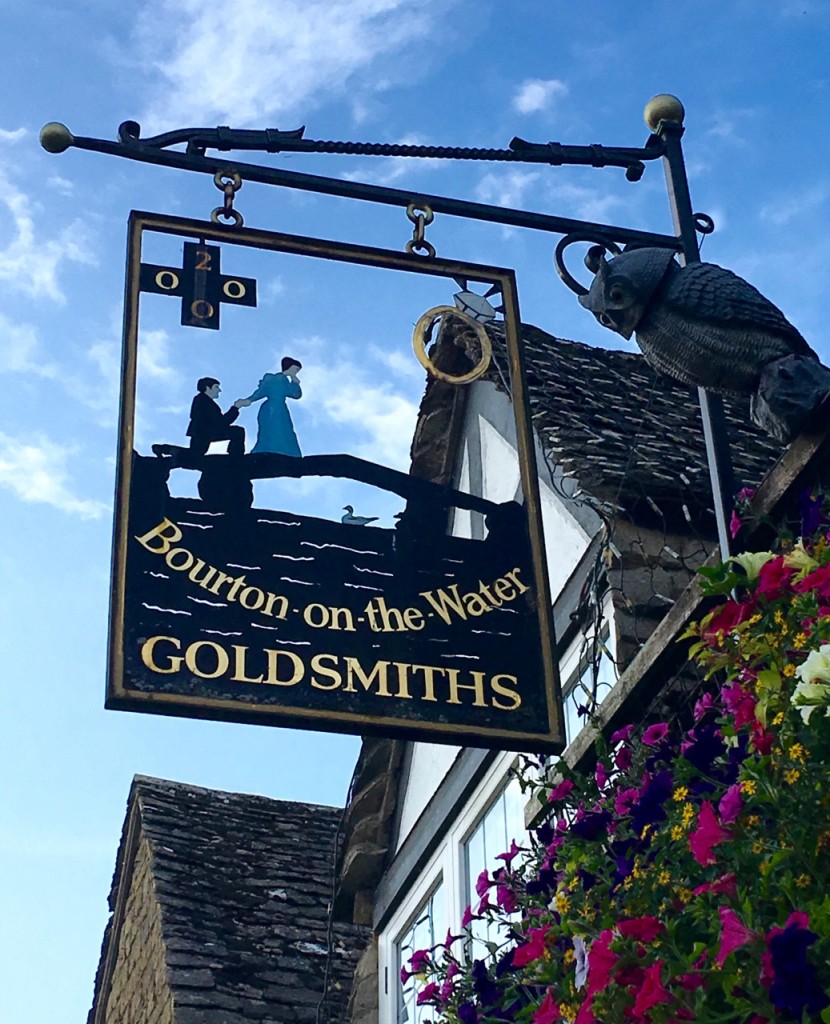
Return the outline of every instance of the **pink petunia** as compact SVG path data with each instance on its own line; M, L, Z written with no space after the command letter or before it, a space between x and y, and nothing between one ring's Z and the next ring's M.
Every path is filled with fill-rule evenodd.
M614 745L619 742L626 742L630 739L635 727L632 723L616 731L611 735L610 740L611 745Z
M558 783L552 788L548 798L549 802L555 802L563 799L571 793L574 788L574 784L571 780L565 779Z
M698 816L698 827L689 837L690 848L697 862L702 866L707 866L716 862L712 851L715 846L731 838L730 833L721 827L710 801L704 801Z
M656 918L652 916L642 916L642 917L625 920L618 923L617 928L621 935L643 942L650 942L664 930L664 925Z
M504 884L498 884L496 891L496 901L498 906L508 914L512 914L518 907L518 901L516 895L510 887Z
M475 886L475 890L478 896L481 897L485 896L491 885L494 884L490 879L487 870L483 870L478 877Z
M731 513L729 528L730 535L732 539L736 538L742 526L742 521L735 511L734 508Z
M751 693L738 683L728 686L723 686L721 695L725 709L734 717L734 723L737 728L755 721L755 698Z
M586 985L586 995L590 997L606 988L610 981L611 975L618 963L619 957L611 951L610 946L613 939L613 933L609 928L602 931L596 940L591 944L588 956L588 963L589 967Z
M722 824L730 824L736 821L743 806L743 802L741 796L741 787L739 783L735 783L728 788L718 804L718 810Z
M469 904L465 909L463 913L461 923L461 927L466 929L472 922L475 918L475 915L473 915L471 906Z
M629 811L632 805L639 796L639 790L635 788L627 788L618 791L615 796L614 806L615 812L618 816L626 815Z
M706 713L714 708L714 701L713 697L710 693L706 693L695 703L694 710L694 718L697 723L702 718L703 718Z
M718 911L721 924L721 935L720 948L714 961L721 967L730 953L751 941L755 937L755 933L745 926L733 909L726 907L720 907Z
M650 746L655 746L663 740L668 732L669 727L667 723L657 723L648 727L643 734L642 739L643 744Z
M513 959L513 966L521 967L541 957L546 949L545 938L549 929L549 925L538 928L529 928L527 935L527 941L515 948Z
M416 1005L422 1005L430 1002L438 997L439 991L439 985L435 982L431 982L418 992L416 1000Z
M696 887L693 891L693 895L697 896L706 893L710 893L714 895L725 895L733 899L737 897L737 880L735 874L731 872L724 875L712 882L704 883Z
M614 755L614 765L621 771L627 771L631 766L633 759L633 751L630 747L626 746L616 751Z
M506 866L509 867L516 855L520 852L521 848L516 844L515 840L511 840L510 849L506 852L497 855L495 859L504 861Z
M784 564L784 556L781 555L765 563L759 571L758 581L755 591L756 595L761 595L771 600L778 598L788 589L795 573L794 569Z
M609 778L607 770L603 762L598 760L595 771L595 777L597 785L600 790L604 789L607 783Z
M664 988L661 978L661 973L663 965L663 961L657 960L646 970L643 982L638 991L632 1011L635 1018L643 1018L645 1014L655 1006L667 1002L672 998L670 993Z
M534 1013L532 1020L533 1024L553 1024L561 1019L561 1013L558 1006L553 998L553 990L549 987L543 1001Z

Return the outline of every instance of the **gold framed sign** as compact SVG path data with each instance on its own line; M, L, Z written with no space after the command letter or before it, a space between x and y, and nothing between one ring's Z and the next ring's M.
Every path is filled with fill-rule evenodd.
M133 211L129 222L107 692L108 708L540 752L560 752L564 733L533 440L530 423L514 273L507 269L272 232ZM408 346L414 323L418 358L451 390L474 387L473 378L492 373L490 335L497 336L514 420L505 449L512 451L518 485L509 495L478 494L460 469L448 484L415 476L402 461L417 422L424 380ZM454 320L479 344L473 372L461 378L432 366L426 342ZM399 372L419 394L409 403L388 382Z

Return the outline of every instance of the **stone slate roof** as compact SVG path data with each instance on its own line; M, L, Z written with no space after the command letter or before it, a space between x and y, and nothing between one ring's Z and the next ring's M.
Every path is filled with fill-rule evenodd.
M342 809L201 788L138 775L134 780L129 805L137 800L142 830L149 840L176 1021L185 1024L240 1024L254 1020L267 1024L300 1024L314 1021L322 993L328 942L328 907L332 894L333 846L342 814ZM333 925L328 995L320 1020L323 1024L344 1020L354 970L367 941L367 930L349 925ZM117 868L109 905L122 882ZM102 964L108 954L105 936Z
M589 494L622 508L634 518L678 519L685 504L699 530L713 533L715 526L697 390L676 383L652 370L639 353L603 349L554 337L531 325L522 325L529 389L534 425L552 459ZM727 398L725 404L737 486L757 485L782 452L782 447L749 421L748 400ZM500 367L506 368L506 353L502 329L489 328ZM661 510L655 513L649 499Z

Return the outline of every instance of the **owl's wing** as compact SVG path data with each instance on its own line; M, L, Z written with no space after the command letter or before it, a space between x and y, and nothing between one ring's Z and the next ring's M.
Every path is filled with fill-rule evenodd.
M816 356L806 341L779 309L750 284L729 270L710 263L692 263L680 269L673 274L663 297L666 308L677 315L699 322L717 326L737 328L774 335L780 338L787 352Z

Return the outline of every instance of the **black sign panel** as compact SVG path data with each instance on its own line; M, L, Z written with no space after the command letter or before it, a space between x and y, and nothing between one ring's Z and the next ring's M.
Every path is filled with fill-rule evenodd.
M116 708L546 752L562 750L564 738L536 478L518 331L518 310L512 271L254 230L228 229L149 214L131 215L107 707ZM183 312L199 302L208 303L217 319L223 291L239 304L255 305L255 279L218 274L222 254L228 267L239 265L246 248L428 276L430 288L474 281L502 298L521 493L496 502L466 489L430 482L356 454L301 451L285 398L301 398L299 360L283 357L280 372L266 373L253 393L225 408L218 376L228 377L235 350L221 348L202 363L185 438L134 441L143 327L139 329L139 297L143 291L181 296L184 326L207 326ZM259 485L297 488L329 480L376 489L402 510L386 523L351 507L319 515L279 508L283 498L260 499ZM142 244L157 235L185 237L183 267L142 261ZM453 526L466 515L479 525L462 537ZM190 494L177 494L174 477L194 481ZM193 290L194 271L217 275ZM244 431L253 432L253 404L259 407L256 444ZM488 305L467 291L467 304Z

